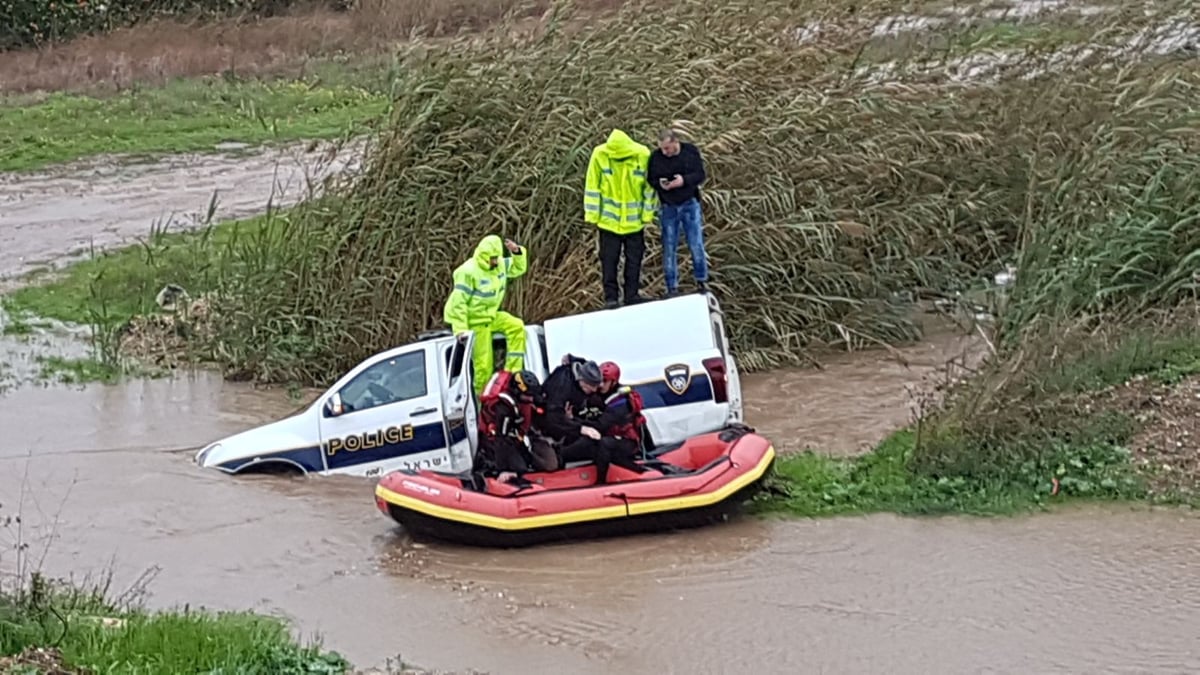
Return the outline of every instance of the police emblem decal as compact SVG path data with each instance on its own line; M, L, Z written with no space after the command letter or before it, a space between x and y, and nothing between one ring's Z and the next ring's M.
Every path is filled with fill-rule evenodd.
M664 369L664 373L667 386L674 394L679 395L684 394L691 384L690 367L686 364L674 364L668 366Z

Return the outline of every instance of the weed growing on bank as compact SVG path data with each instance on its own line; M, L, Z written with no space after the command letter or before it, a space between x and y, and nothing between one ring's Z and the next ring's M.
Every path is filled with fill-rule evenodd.
M1017 352L1032 361L1022 366L1019 356L995 356L979 376L950 385L947 398L940 406L922 407L917 420L862 457L836 458L809 452L780 457L770 491L756 499L754 511L807 517L884 511L906 514L1008 514L1036 509L1068 499L1143 500L1166 504L1200 504L1200 463L1187 419L1196 415L1193 401L1200 392L1200 341L1195 334L1197 312L1180 308L1165 317L1144 316L1135 326L1121 325L1046 342L1037 360L1031 351ZM1066 344L1074 345L1060 356L1053 355ZM1172 387L1188 387L1175 396Z
M172 675L188 672L296 675L347 673L351 666L340 654L322 649L318 644L300 645L291 638L287 624L279 619L247 612L211 612L188 609L159 612L146 611L135 602L144 593L145 577L124 593L113 594L110 576L91 582L68 583L46 577L30 548L30 534L19 514L9 509L0 511L0 560L13 575L0 577L0 673L62 672L82 675L88 673L139 673L145 675Z
M344 138L365 133L389 108L391 74L387 66L361 69L331 64L301 80L270 80L240 79L235 76L173 81L164 87L139 89L103 98L57 93L36 104L0 106L0 171L28 171L51 164L101 154L151 154L210 151L222 142L237 142L255 145L299 140Z
M837 458L808 451L779 458L769 492L755 499L752 512L807 517L884 512L912 515L960 514L1003 515L1044 507L1053 501L1069 498L1102 499L1136 499L1146 496L1144 481L1129 460L1130 452L1116 443L1098 440L1088 444L1057 444L1037 459L1017 466L1007 472L986 477L963 475L930 476L916 472L911 465L917 438L915 430L908 429L895 433L868 454L852 458Z
M278 619L249 613L214 613L190 610L154 612L117 607L105 597L105 588L80 589L48 580L34 572L24 587L6 590L0 597L0 660L24 654L26 659L33 659L37 649L49 650L60 659L57 665L71 672L128 672L169 675L185 672L248 672L288 674L345 673L350 665L337 653L323 650L318 646L300 646L291 639L286 625ZM20 666L22 659L10 659L10 667Z
M176 284L195 296L215 289L226 270L220 265L232 262L235 251L257 238L270 235L268 228L280 226L282 215L273 211L260 216L217 224L210 221L194 231L172 232L155 225L140 243L104 251L92 251L90 256L59 271L46 271L30 277L27 283L4 297L4 307L26 325L36 316L87 326L103 317L103 323L120 326L135 317L157 312L156 296L165 285Z
M1048 76L1037 57L1000 83L976 86L927 81L877 85L853 66L887 7L866 6L865 19L804 43L794 32L815 19L814 9L786 3L708 3L687 0L654 9L658 21L639 21L648 7L631 3L619 14L566 30L555 16L545 35L533 38L499 34L441 45L416 45L400 55L398 92L389 126L368 153L363 173L355 182L292 211L287 229L231 266L217 339L225 364L262 380L325 384L372 352L410 340L418 331L438 326L451 272L484 234L500 233L529 247L531 272L511 288L507 305L529 322L600 306L593 231L582 224L581 190L588 153L615 126L649 142L657 128L673 121L701 145L712 177L705 192L707 246L735 352L747 372L797 362L807 347L834 343L852 349L916 338L908 306L893 300L898 291L955 290L994 270L1014 255L1028 223L1069 228L1134 200L1145 174L1176 160L1189 164L1182 139L1191 124L1196 70L1172 58L1135 59L1116 69L1100 58ZM661 292L661 252L651 227L645 277L647 293ZM676 86L664 90L644 73L670 71ZM1111 16L1084 26L1090 35L1110 29ZM629 52L630 42L657 47Z
M3 330L9 334L30 334L48 318L91 328L91 358L39 357L41 378L68 383L111 382L127 376L158 376L184 361L213 360L208 335L205 296L215 290L227 272L222 265L235 264L236 252L258 238L272 236L287 216L272 211L251 219L206 225L194 231L170 232L155 226L141 243L106 251L92 251L91 256L57 271L43 271L1 300L9 318ZM166 311L158 305L159 293L168 287L184 291Z

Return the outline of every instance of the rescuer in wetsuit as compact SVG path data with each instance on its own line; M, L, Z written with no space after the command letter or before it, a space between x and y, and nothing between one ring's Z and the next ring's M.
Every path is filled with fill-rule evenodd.
M574 389L563 385L559 388L567 392L557 397L571 400L571 425L597 432L593 434L581 432L573 437L564 435L560 451L562 462L591 461L597 465L597 484L606 484L608 467L611 463L639 473L645 470L635 460L640 444L642 418L640 397L635 392L619 390L620 369L614 362L606 362L599 366L590 361L567 355L555 373L570 371L576 373ZM551 378L547 378L547 411L556 397L549 389ZM561 374L556 383L571 383L570 379Z
M561 459L561 450L582 437L597 439L601 437L600 432L580 417L580 413L587 409L589 397L596 393L602 384L600 369L594 362L576 359L563 363L548 376L544 384L545 404L543 414L538 416L534 426L542 436L550 440L558 451Z
M480 434L480 455L483 469L490 469L499 473L498 480L506 481L530 471L530 466L539 471L553 470L558 466L553 450L544 444L534 443L531 452L526 444L532 422L543 404L543 389L535 374L529 371L513 373L501 371L494 374L485 387L481 397Z

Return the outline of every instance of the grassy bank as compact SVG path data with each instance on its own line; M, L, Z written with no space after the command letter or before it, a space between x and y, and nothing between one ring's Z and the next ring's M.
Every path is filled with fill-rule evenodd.
M193 297L213 290L228 273L237 251L264 237L269 237L286 223L286 215L273 211L264 215L242 220L210 224L195 231L172 232L151 228L139 244L95 252L90 256L59 271L44 271L30 276L27 283L7 294L0 302L16 319L6 329L14 334L27 333L39 317L83 325L121 326L136 317L159 312L155 296L168 284L180 285Z
M91 336L91 357L65 358L55 354L39 355L40 378L68 383L111 382L125 376L158 376L185 362L217 361L209 311L209 296L232 271L243 251L257 241L277 235L287 222L287 214L272 211L260 216L243 220L211 224L199 230L183 232L151 230L139 244L93 253L90 257L59 270L35 273L22 285L0 299L0 305L7 317L2 334L19 339L32 339L53 320L89 327ZM162 297L169 303L165 309L159 305L159 293L165 289L173 291Z
M746 371L802 362L806 347L831 344L852 348L911 340L917 333L898 294L962 290L1028 251L1052 249L1054 241L1023 246L1035 232L1077 233L1114 214L1150 215L1143 192L1160 180L1156 204L1176 204L1194 154L1188 145L1195 114L1190 96L1200 75L1185 61L1157 54L1153 45L1062 66L1062 53L1036 49L998 81L977 84L894 69L890 85L859 69L865 48L880 42L875 29L897 10L890 2L869 3L851 18L831 19L821 7L785 2L708 4L689 0L653 8L662 21L635 21L652 6L632 3L618 14L575 23L568 12L549 17L543 33L498 33L407 46L395 57L393 110L357 181L296 209L269 235L232 248L199 244L188 263L211 270L220 320L206 349L228 369L264 380L325 384L366 355L441 323L440 311L453 269L485 233L499 232L529 246L531 272L510 290L508 307L531 322L599 304L599 283L592 232L580 224L583 174L589 149L616 126L645 139L673 119L700 144L708 160L710 180L705 193L707 246L735 348ZM1179 7L1165 4L1160 11L1101 14L1054 27L1055 35L1100 39L1156 27ZM56 297L114 307L147 302L157 287L131 292L123 283L94 294L79 286ZM930 38L916 42L904 59L922 63L936 55L934 46L973 29L961 22L928 27ZM661 250L651 227L645 277L649 293L661 289ZM62 317L81 311L29 293L25 307ZM643 75L662 67L676 72L679 86L665 91ZM662 47L628 54L630 40ZM795 28L823 22L821 31L801 36ZM1168 243L1181 241L1182 231L1160 233Z
M1183 61L1157 57L1113 69L1102 58L1038 77L1047 62L1036 56L1001 81L977 87L896 73L897 85L878 85L854 68L878 21L893 9L882 2L802 44L781 37L824 16L814 7L785 2L708 4L689 0L654 9L659 22L634 20L650 8L633 3L614 16L531 38L501 34L416 48L399 54L397 97L389 123L356 183L292 211L288 228L232 265L218 338L225 362L262 379L324 384L367 354L438 325L451 271L485 233L498 232L529 246L532 270L510 292L508 307L531 322L600 304L592 231L580 225L583 176L589 150L617 126L645 140L674 119L706 153L711 179L705 194L708 249L735 348L748 371L801 361L804 348L831 343L852 348L910 340L917 334L896 291L961 289L1013 259L1028 224L1067 229L1129 202L1148 176L1188 154L1179 140L1192 122L1196 71ZM644 279L650 292L661 291L661 252L652 227ZM1098 35L1118 19L1102 16L1081 22L1079 30ZM665 90L643 74L666 69L678 84ZM629 54L629 41L660 46Z
M811 452L788 455L778 460L772 490L753 505L758 513L808 517L883 512L918 515L957 513L996 515L1024 512L1068 500L1149 500L1156 503L1200 505L1200 439L1191 438L1200 374L1200 340L1177 317L1166 331L1132 330L1102 347L1080 353L1037 375L1038 395L1030 395L1019 410L1039 414L1011 427L1012 417L993 423L957 425L956 412L992 381L986 375L1012 363L999 359L979 378L959 384L946 405L925 411L917 423L890 436L871 452L856 458L837 458Z
M100 590L81 591L34 576L27 587L0 595L0 665L5 673L61 672L66 673L140 673L144 675L173 675L184 672L289 674L346 673L351 665L336 652L325 651L317 645L300 645L290 637L287 626L279 619L248 613L217 613L189 610L153 613L112 604ZM41 670L55 665L63 670Z
M195 80L177 80L163 87L131 91L109 97L57 94L35 104L0 106L0 171L32 170L51 164L104 153L154 154L212 150L223 141L256 144L305 139L328 139L362 134L389 109L390 75L386 65L375 68L353 68L329 64L302 80L267 80L214 77Z

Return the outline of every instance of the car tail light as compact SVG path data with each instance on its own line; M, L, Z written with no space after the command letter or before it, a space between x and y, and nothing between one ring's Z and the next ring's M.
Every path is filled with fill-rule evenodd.
M724 403L728 401L726 373L726 367L723 357L713 357L702 361L703 365L709 376L715 402L720 403Z

